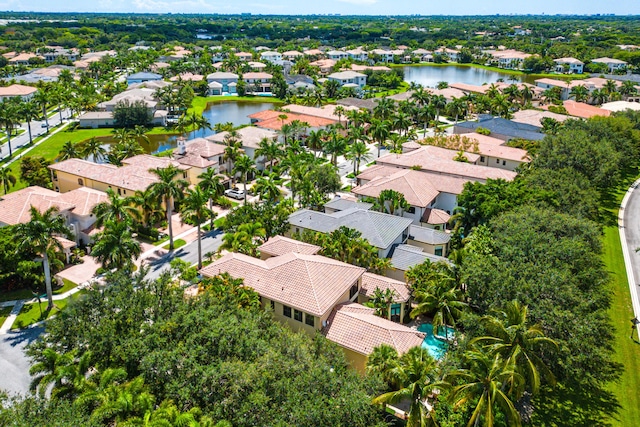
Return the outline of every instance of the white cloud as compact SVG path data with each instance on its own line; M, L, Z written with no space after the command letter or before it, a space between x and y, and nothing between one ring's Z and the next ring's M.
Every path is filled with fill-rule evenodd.
M134 7L139 11L165 13L203 13L207 12L212 13L219 12L229 7L208 3L203 0L182 0L176 1L154 0L134 0L133 3Z

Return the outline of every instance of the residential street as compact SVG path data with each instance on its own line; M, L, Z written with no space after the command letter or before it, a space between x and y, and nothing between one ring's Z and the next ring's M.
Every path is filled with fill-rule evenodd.
M192 264L197 263L198 250L197 249L197 240L192 241L184 246L166 254L165 250L161 250L163 254L159 257L155 256L151 256L145 259L144 265L152 267L147 275L147 279L156 279L165 271L170 269L169 262L175 258L179 258ZM205 254L209 252L215 252L222 244L223 233L218 228L203 235L202 242L202 254L204 259Z
M11 146L13 151L29 143L29 136L26 123L24 123L19 126L20 129L25 129L25 132L20 135L11 138ZM34 139L38 136L45 134L47 129L42 125L46 122L44 120L40 121L32 121L31 124L32 138ZM49 127L51 132L53 127L60 123L60 115L57 113L49 118ZM4 142L0 147L0 159L7 157L9 154L9 150L8 143ZM69 117L69 110L63 111L62 116L64 120ZM2 132L0 135L5 138L6 132Z
M12 394L20 393L24 394L28 392L31 379L29 373L30 362L24 351L26 345L32 342L43 332L44 328L40 326L11 332L0 336L0 373L0 389Z
M624 240L622 243L625 260L632 299L633 310L636 318L640 318L640 252L635 252L640 246L640 192L638 189L638 182L635 182L622 203L621 214L624 220L621 230L621 239L626 240L626 246Z

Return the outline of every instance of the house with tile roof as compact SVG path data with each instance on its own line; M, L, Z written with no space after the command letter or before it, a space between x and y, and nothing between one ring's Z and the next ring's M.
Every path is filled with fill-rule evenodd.
M252 124L258 127L274 131L278 131L286 124L290 124L294 121L298 121L306 124L308 131L315 130L324 129L328 126L337 123L337 120L297 113L271 110L265 110L249 115Z
M591 62L599 64L605 64L608 68L610 73L614 73L617 70L623 69L627 67L628 63L625 61L617 59L606 57L602 57L591 60Z
M408 237L408 231L412 221L411 219L374 211L353 208L328 214L307 209L302 209L292 213L289 217L290 231L286 234L289 236L303 232L307 230L323 233L330 233L342 227L354 229L360 232L363 238L367 240L370 244L378 249L378 257L387 258L390 254L394 246L405 242Z
M243 254L229 253L199 271L203 277L212 277L225 272L235 278L243 279L244 285L253 289L260 295L261 304L272 311L275 319L296 331L301 331L311 335L321 332L342 347L353 367L363 373L366 361L373 348L383 343L391 345L402 354L411 347L421 345L425 335L403 325L375 315L373 310L360 305L357 301L366 301L374 295L376 288L383 290L390 289L394 294L394 302L387 317L399 320L403 318L410 295L404 282L369 273L365 269L315 254L319 247L277 236L259 247L263 259L256 259ZM348 319L342 319L339 314L345 305L362 311L367 315L353 323ZM350 333L364 340L356 345L345 338L351 323Z
M257 169L261 171L268 167L268 160L263 156L255 157L255 150L258 150L261 139L270 139L277 138L278 134L274 130L253 126L248 126L236 130L237 136L240 141L245 154L255 160ZM206 140L222 146L226 145L225 139L229 133L225 131L206 137ZM223 165L221 170L226 170L227 166Z
M33 97L37 91L37 88L29 86L18 84L14 84L4 87L0 87L0 102L6 99L13 98L20 98L24 101L27 101L33 98Z
M362 89L366 84L367 78L366 74L361 73L353 71L342 71L327 75L327 79L337 81L342 87L352 87Z
M599 107L590 105L585 103L577 102L573 100L566 100L562 102L565 109L570 116L582 118L587 119L596 116L600 116L607 117L611 115L610 111Z
M243 74L242 78L247 85L247 92L258 93L271 93L271 81L273 77L271 74L264 72L249 72Z
M564 57L562 58L553 59L556 65L556 72L560 72L562 73L567 72L570 74L583 74L584 62L572 57Z
M485 114L480 114L477 121L473 121L461 122L454 125L453 133L458 134L463 134L475 132L479 128L487 129L491 132L490 136L507 141L511 139L522 139L539 141L543 139L545 135L541 131L541 127L515 122L510 120Z
M385 276L391 278L401 281L405 279L405 275L410 269L427 261L434 263L441 262L451 263L447 258L433 254L424 251L423 247L407 244L403 244L396 247L390 259L391 263L391 268L385 271Z
M200 180L198 176L207 171L212 169L218 174L226 172L226 165L223 161L225 147L204 138L197 138L187 141L183 138L179 138L177 148L172 152L171 156L174 160L182 165L189 167L188 171L188 178L189 182L197 184Z

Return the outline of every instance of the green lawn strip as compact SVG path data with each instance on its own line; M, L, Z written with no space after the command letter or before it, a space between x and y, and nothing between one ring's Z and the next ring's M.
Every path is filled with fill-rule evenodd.
M221 217L214 220L214 227L216 228L220 228L224 221L225 221L225 217Z
M604 249L603 260L607 269L611 275L611 290L612 305L609 311L613 327L615 356L614 360L624 366L624 371L619 381L611 384L609 388L616 396L621 406L620 411L612 422L615 426L634 426L640 418L640 370L640 343L634 333L635 340L630 339L631 325L630 319L634 318L629 288L619 235L618 228L610 226L604 229L603 245Z
M206 97L196 96L193 100L191 106L187 111L187 114L194 112L198 115L202 115L208 104L214 102L236 102L240 101L245 102L270 103L277 104L281 104L284 102L278 98L272 97L248 96L241 97L239 96L212 96Z
M186 241L182 239L176 239L178 240L174 240L174 249L177 249L185 245L186 245Z
M67 279L63 279L63 281L64 285L61 287L53 290L53 294L55 295L59 295L64 293L78 286L79 285Z
M13 324L12 329L18 329L26 327L30 325L46 319L56 314L64 309L70 300L79 298L85 291L80 291L66 299L54 301L54 308L51 310L47 310L48 301L44 300L40 304L36 303L32 304L25 304ZM42 315L40 310L40 309L42 309Z
M0 292L0 302L17 300L28 299L34 298L32 292L30 289L17 289L17 290L6 292Z
M0 308L0 325L3 325L6 319L7 319L13 308L14 307L7 307L3 308Z

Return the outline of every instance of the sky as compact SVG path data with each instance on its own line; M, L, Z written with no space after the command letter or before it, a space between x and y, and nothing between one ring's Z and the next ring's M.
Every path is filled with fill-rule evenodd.
M0 0L0 11L84 12L166 13L210 13L233 14L237 13L303 15L308 14L377 15L407 15L411 14L432 15L548 14L616 14L621 15L640 14L640 0L619 0L615 1L599 0L455 0L315 0L308 1L292 0L117 0L87 0L78 2L69 0Z

